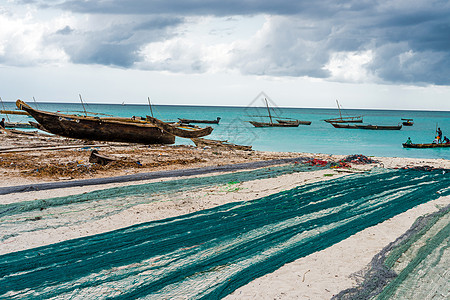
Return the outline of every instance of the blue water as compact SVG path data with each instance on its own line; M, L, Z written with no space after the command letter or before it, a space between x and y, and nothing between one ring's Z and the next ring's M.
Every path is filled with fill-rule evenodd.
M207 138L225 140L242 145L252 145L254 150L292 152L306 152L345 155L359 153L370 156L425 158L439 158L450 159L450 148L426 149L403 149L402 144L409 136L414 143L431 143L435 136L436 126L440 127L444 135L450 136L450 112L424 111L359 110L346 110L342 113L349 116L364 115L364 124L389 125L395 125L401 122L401 118L414 118L414 126L392 131L378 131L354 129L336 129L322 119L338 117L338 109L332 109L277 108L272 113L281 117L312 121L311 125L307 126L301 125L296 128L255 128L246 121L250 120L263 121L268 119L254 116L267 116L266 108L250 107L217 107L153 105L153 113L155 117L167 121L179 118L202 119L215 119L221 117L220 125L212 125L215 131ZM150 115L149 105L91 104L84 104L87 111L104 113L122 117L141 116ZM42 110L67 112L68 111L83 111L82 103L39 103L27 102L32 106ZM23 116L9 116L12 121L26 121L30 118ZM189 140L178 138L176 144L194 144ZM4 102L5 109L15 109L15 104L10 102Z

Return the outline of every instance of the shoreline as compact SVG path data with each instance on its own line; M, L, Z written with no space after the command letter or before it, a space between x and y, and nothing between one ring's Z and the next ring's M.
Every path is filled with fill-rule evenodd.
M179 216L229 203L255 199L291 189L297 186L344 176L348 174L338 169L318 168L311 171L282 175L277 177L203 187L198 189L178 192L169 197L162 195L153 202L139 204L113 214L102 216L88 209L89 215L82 219L83 211L77 212L70 211L70 218L80 218L76 225L51 227L58 222L64 222L64 211L57 208L53 210L45 209L32 214L36 219L28 222L43 229L21 233L3 240L0 255L51 244L71 239L90 236L142 223ZM449 203L450 197L446 196L417 206L375 226L369 227L326 249L311 254L287 264L272 273L259 277L228 295L226 299L239 299L243 297L252 299L297 298L323 299L329 298L343 290L356 285L355 273L365 268L375 254L406 231L418 217L428 214ZM28 201L79 194L115 187L171 181L178 178L155 178L130 182L120 182L97 185L72 187L65 189L57 189L25 192L0 195L0 204ZM370 157L380 163L368 165L352 164L351 172L366 172L374 167L393 168L430 166L438 168L450 169L450 160ZM236 160L249 161L248 156L253 156L252 161L260 162L269 159L292 159L293 153L269 153L255 152L251 155L237 151L221 154L227 158L220 161L213 149L190 149L184 146L182 150L191 150L216 159L212 160L216 167L235 163ZM26 184L33 184L44 178L25 178L13 170L6 168L0 168L4 175L4 179L0 181L0 187L15 186L23 180ZM326 159L330 161L341 161L345 156L294 153L307 159ZM229 172L216 172L204 175L200 172L192 176L183 176L179 179L229 174ZM58 177L45 178L47 183L70 182L78 179L62 179ZM121 168L119 173L127 171L135 175L140 170L134 167L130 169ZM180 165L174 164L163 168L170 170L180 170ZM196 163L182 165L181 170L197 167ZM117 170L108 170L106 176L117 173ZM155 152L163 153L161 149L148 148ZM33 154L36 159L41 158L40 153ZM100 173L92 177L97 178L106 173ZM174 152L178 151L180 147L174 147ZM9 175L15 179L8 181ZM59 215L58 219L49 216ZM168 153L173 150L163 149ZM69 152L76 155L80 152ZM112 147L112 151L119 149Z

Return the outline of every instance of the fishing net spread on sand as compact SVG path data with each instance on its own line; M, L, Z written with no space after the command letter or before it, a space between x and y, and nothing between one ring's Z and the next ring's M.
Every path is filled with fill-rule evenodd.
M356 174L301 186L252 201L236 202L177 217L145 223L109 232L0 256L0 299L87 299L140 299L219 299L260 276L272 272L287 263L328 247L366 228L377 224L422 203L450 194L450 174L436 171L424 172L413 170L376 171L369 175Z
M406 233L387 246L373 258L369 268L363 276L364 280L360 287L344 290L332 299L352 299L356 300L375 299L449 299L450 293L450 205L441 209L437 212L424 217L420 217Z
M247 181L277 177L283 175L314 170L316 168L301 164L290 164L283 166L279 166L248 171L230 173L214 176L181 179L126 186L101 190L75 195L45 199L26 201L0 205L0 241L28 232L40 230L50 227L55 229L64 226L71 226L104 218L121 212L135 206L170 199L179 199L185 197L185 192L211 186L223 186L224 190L229 190L238 183ZM45 224L33 221L45 219Z

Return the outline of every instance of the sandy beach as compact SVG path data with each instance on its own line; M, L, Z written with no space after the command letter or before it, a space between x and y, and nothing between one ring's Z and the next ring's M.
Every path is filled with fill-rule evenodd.
M19 136L12 134L0 134L0 163L0 187L9 187L23 185L36 185L40 183L66 182L153 172L158 171L188 169L291 158L299 158L303 163L316 160L338 163L346 156L300 153L279 153L225 149L199 148L188 146L149 146L112 143L80 143L80 141L54 137L38 136ZM365 172L375 168L395 168L428 167L450 169L450 161L444 160L371 157L377 163L367 164L350 163L347 168L315 168L305 172L296 172L269 178L209 186L175 193L169 196L161 195L153 202L139 204L126 209L101 215L95 209L77 212L70 211L70 216L64 216L66 212L56 209L43 209L29 215L35 219L23 223L32 225L36 230L22 230L1 239L0 255L98 234L138 224L192 213L230 203L260 198L307 184ZM369 227L330 247L284 265L273 273L257 278L228 295L226 299L329 299L344 289L355 287L359 282L357 274L369 264L372 258L386 246L408 230L418 217L434 212L450 203L450 197L446 196L417 206L375 226ZM0 195L0 205L79 194L117 187L172 180L164 177L150 180L51 189ZM96 148L100 153L117 160L105 166L89 163L89 153ZM196 175L196 177L211 176L225 173L217 172L213 174ZM57 225L64 222L70 225Z

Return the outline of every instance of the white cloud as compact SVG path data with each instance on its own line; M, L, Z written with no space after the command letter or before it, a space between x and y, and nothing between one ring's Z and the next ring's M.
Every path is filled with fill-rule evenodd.
M326 67L331 73L330 79L334 81L346 82L363 83L373 82L377 80L366 70L367 64L371 62L373 55L372 51L368 50L369 51L355 52L337 52L332 54L330 60L326 66Z
M33 10L28 10L25 17L15 14L4 14L0 15L0 39L2 42L0 45L0 63L5 65L22 66L26 66L42 64L56 64L68 62L68 57L61 47L56 44L51 43L47 43L45 37L55 31L60 24L67 23L66 17L58 17L45 21L35 19Z

